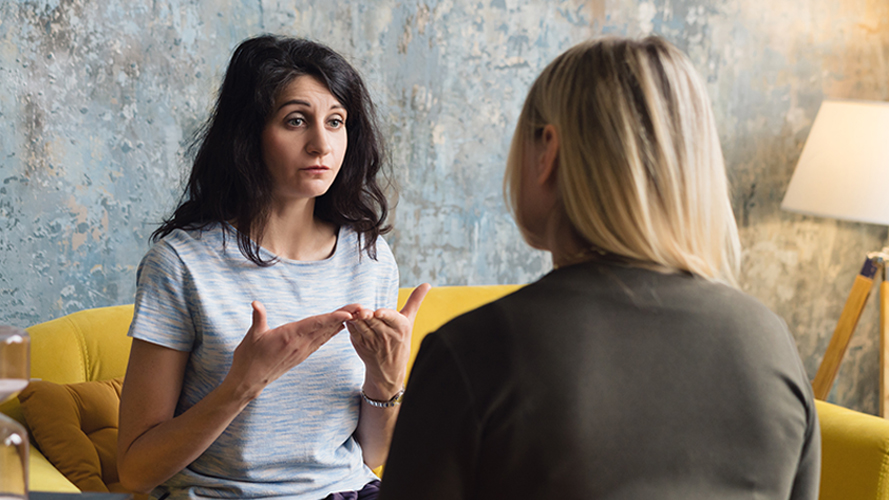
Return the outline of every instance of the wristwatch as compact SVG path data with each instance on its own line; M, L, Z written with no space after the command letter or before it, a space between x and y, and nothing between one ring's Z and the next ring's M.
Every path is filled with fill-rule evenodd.
M390 399L386 401L381 401L372 399L367 396L363 389L361 391L361 395L364 400L369 404L374 407L381 408L387 408L395 406L401 404L404 393L404 388L402 388Z

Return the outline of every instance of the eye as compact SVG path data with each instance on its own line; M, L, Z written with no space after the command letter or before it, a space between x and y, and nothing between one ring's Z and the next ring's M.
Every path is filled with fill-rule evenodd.
M303 125L305 122L304 118L300 117L291 117L286 120L287 125L294 127L298 127Z
M334 117L336 118L332 118L328 121L328 125L333 128L340 128L343 124L343 120L338 117Z

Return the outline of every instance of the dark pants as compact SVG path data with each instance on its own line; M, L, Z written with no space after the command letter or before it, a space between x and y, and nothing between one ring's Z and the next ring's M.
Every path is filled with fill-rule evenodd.
M376 500L379 494L380 482L379 480L373 480L367 484L359 491L349 491L332 493L323 500Z

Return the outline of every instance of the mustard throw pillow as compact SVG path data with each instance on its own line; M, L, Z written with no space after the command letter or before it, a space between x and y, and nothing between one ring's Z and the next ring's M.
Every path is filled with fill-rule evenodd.
M69 384L60 384L44 381L33 381L19 396L22 410L33 438L40 450L54 466L81 490L98 492L123 491L119 483L116 460L118 429L118 413L123 376L117 379Z

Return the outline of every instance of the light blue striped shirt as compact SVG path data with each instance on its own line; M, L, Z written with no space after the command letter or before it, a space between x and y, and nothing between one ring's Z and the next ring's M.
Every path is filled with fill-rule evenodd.
M217 225L203 231L175 231L151 247L138 268L135 312L129 335L135 338L190 353L176 415L189 409L222 382L231 364L233 353L252 323L251 301L262 301L267 311L269 328L359 302L364 308L397 307L398 269L388 245L381 237L377 242L377 261L360 252L357 234L349 228L340 228L335 253L323 261L294 261L283 259L269 267L260 267L246 259L239 251L233 227ZM359 489L375 477L363 461L361 450L353 435L358 422L364 367L344 329L298 366L267 386L259 397L248 405L200 457L153 492L158 497L169 492L168 500L191 498L267 498L319 500L331 492ZM273 256L263 249L265 260Z

